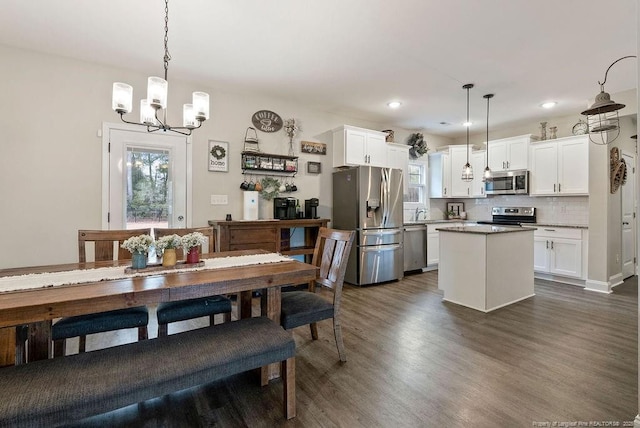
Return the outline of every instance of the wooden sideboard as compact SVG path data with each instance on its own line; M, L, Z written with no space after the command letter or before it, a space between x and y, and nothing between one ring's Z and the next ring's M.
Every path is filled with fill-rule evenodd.
M286 255L304 255L305 261L310 262L311 260L319 228L326 227L329 221L328 219L296 219L294 220L273 220L239 221L210 220L208 224L217 228L217 248L221 251L256 249L262 249L272 252L276 252ZM291 229L304 228L304 246L290 246Z

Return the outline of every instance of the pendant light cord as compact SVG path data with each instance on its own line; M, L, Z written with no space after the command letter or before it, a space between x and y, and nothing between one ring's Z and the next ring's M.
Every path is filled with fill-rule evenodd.
M469 164L469 127L470 129L469 120L469 93L470 87L471 86L467 85L467 125L466 129L467 149L467 164Z

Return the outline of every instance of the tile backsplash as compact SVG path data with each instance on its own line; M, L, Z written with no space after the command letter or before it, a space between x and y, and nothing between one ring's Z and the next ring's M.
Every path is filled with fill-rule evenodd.
M491 210L493 206L537 207L537 222L557 224L588 225L589 217L588 196L562 197L533 197L517 195L501 195L478 199L430 199L430 219L445 219L446 202L459 201L464 203L468 220L491 220Z

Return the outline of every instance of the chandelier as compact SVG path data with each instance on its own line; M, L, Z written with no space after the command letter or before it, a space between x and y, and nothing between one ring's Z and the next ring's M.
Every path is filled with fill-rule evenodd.
M112 109L120 115L121 120L125 123L146 126L148 132L163 131L172 131L184 135L191 135L192 130L201 127L202 123L209 118L209 95L204 92L193 92L192 104L183 104L183 127L171 126L167 123L167 100L168 84L167 79L169 62L171 58L168 49L168 0L165 0L164 53L164 78L152 76L148 78L147 97L140 102L140 122L133 122L125 119L124 115L132 111L133 87L125 83L113 82ZM162 120L158 116L158 111L163 110Z
M589 109L585 110L581 114L587 116L589 137L592 143L600 145L605 145L610 143L618 137L620 131L618 111L626 106L623 104L617 103L610 98L610 94L604 91L604 85L606 82L608 73L612 66L624 59L629 58L636 58L635 54L619 58L615 61L607 68L603 82L598 81L600 88L600 93L596 95L595 100ZM599 139L595 137L598 133L600 135ZM612 139L609 135L613 135Z

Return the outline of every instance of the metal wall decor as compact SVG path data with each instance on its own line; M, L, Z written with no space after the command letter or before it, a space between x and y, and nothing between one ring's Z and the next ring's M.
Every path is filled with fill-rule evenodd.
M252 123L255 128L263 132L271 133L279 131L283 125L283 121L281 117L276 113L268 110L260 110L252 115Z
M617 147L613 147L610 151L610 193L614 194L619 190L620 186L625 184L627 179L627 168L626 163L620 155L620 151Z

